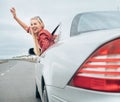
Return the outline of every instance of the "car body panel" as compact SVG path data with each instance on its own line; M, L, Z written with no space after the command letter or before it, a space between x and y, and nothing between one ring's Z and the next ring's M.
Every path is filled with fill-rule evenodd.
M49 97L50 101L51 102L119 102L120 98L120 93L112 93L102 92L87 90L79 88L71 87L72 86L67 86L64 88L60 88L49 86L47 86L47 88L49 92L48 91L49 95L48 95L50 98Z
M40 73L43 74L40 76L44 76L47 85L52 85L57 87L64 88L65 86L69 81L74 74L80 66L92 53L93 52L99 47L103 44L107 42L108 41L112 40L119 37L120 35L120 29L113 29L115 30L98 31L92 32L88 34L82 34L78 36L71 38L62 42L60 42L50 48L44 53L43 54L39 59L40 60L39 67L38 67L40 71L41 71L44 66L44 71L42 72L39 72L38 75L39 77ZM61 76L61 75L64 76L64 80ZM99 33L97 36L96 33ZM74 57L73 55L74 53ZM57 76L57 80L56 78ZM91 37L92 36L94 37ZM99 40L100 39L102 40Z

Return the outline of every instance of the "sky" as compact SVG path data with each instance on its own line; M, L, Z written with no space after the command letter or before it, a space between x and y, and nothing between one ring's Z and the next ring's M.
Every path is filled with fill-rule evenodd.
M0 44L0 59L2 59L11 58L15 56L27 55L28 53L28 49L32 47L33 47L33 41L31 36L23 30L13 18L11 13L10 12L10 8L15 6L17 15L22 21L29 25L30 21L30 18L36 16L40 16L44 22L45 24L45 29L49 30L50 32L61 22L63 22L63 27L64 33L61 33L61 37L62 35L66 36L64 37L66 40L69 35L69 29L66 27L64 27L64 24L70 24L73 17L78 13L84 12L95 11L120 10L119 8L120 6L120 0L0 0Z

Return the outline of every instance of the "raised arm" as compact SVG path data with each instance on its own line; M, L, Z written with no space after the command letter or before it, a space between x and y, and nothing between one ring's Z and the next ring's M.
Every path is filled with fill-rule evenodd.
M21 20L17 17L15 8L11 8L10 10L13 16L13 17L17 22L24 30L28 31L29 27L27 24L26 24Z

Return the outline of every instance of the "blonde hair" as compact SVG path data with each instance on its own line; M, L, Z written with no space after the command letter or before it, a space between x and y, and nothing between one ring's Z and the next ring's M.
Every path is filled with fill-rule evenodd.
M32 19L30 20L35 19L42 25L42 28L44 28L44 24L42 20L39 16L34 16L36 17L30 18Z

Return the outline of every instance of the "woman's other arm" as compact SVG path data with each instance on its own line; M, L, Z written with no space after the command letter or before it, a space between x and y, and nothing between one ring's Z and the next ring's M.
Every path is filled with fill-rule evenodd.
M37 37L33 32L30 26L30 31L33 38L34 44L34 52L38 57L41 53L41 50L40 50L38 42Z

